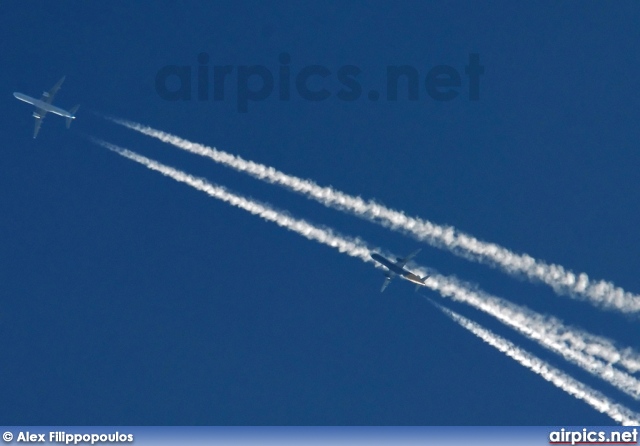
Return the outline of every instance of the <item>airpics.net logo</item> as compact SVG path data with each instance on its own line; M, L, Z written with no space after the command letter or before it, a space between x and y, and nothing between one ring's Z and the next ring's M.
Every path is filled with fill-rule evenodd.
M202 52L197 57L197 65L166 65L158 70L155 77L155 90L162 99L168 101L189 101L195 98L199 101L216 101L235 100L238 112L245 113L249 111L249 104L266 100L273 96L282 101L289 101L296 96L309 102L320 102L335 98L340 101L351 102L363 99L371 101L384 100L394 102L403 100L414 101L451 101L467 95L469 101L478 101L480 97L480 78L485 72L478 53L469 53L467 63L458 68L448 65L437 65L430 67L416 67L409 65L387 65L384 74L386 82L383 89L373 88L365 92L362 81L364 71L356 65L343 65L337 68L330 68L319 64L297 66L288 53L284 52L279 55L277 69L271 69L264 65L228 65L212 64L209 54Z
M620 445L637 445L638 441L638 429L634 428L630 430L622 430L600 431L584 428L581 430L571 430L563 428L558 431L553 431L549 433L549 445L607 445L611 444Z

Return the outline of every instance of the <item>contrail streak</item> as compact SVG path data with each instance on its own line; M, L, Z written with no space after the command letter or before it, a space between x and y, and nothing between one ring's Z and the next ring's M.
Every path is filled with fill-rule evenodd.
M556 318L545 316L502 299L471 288L456 279L432 273L425 281L425 285L443 296L465 303L494 317L504 324L516 330L528 338L537 342L542 346L558 354L568 361L582 368L589 373L606 381L625 393L640 401L640 381L634 377L592 356L584 347L589 339L598 338L587 333L566 326ZM610 341L603 339L597 339L601 342L594 344L594 348L606 344L613 346ZM422 277L425 271L415 267L414 272Z
M332 230L316 226L301 219L294 218L266 204L234 194L223 187L212 184L201 178L195 177L186 173L162 164L131 151L118 146L96 138L91 138L93 142L115 152L124 157L137 162L152 170L156 171L177 181L190 185L196 189L206 193L210 196L237 207L299 234L306 238L329 246L338 249L338 251L360 259L366 262L375 263L370 257L371 252L362 241L335 234Z
M347 212L383 226L412 236L433 246L445 249L464 258L497 267L513 275L523 275L533 281L540 281L552 287L556 293L587 301L602 308L628 313L640 312L640 296L626 291L610 282L604 281L591 281L586 273L576 274L559 265L549 264L525 254L518 254L496 244L482 241L451 226L440 225L415 217L411 217L376 202L349 195L330 187L323 187L308 179L303 179L278 171L272 167L246 160L240 157L134 122L118 118L105 116L108 120L182 149L211 159L217 162L265 181L282 186L302 194L327 206Z
M586 370L590 373L610 383L636 399L640 399L640 382L627 374L606 364L584 352L584 345L588 345L581 332L566 327L557 319L549 319L532 311L472 289L453 278L432 273L424 284L440 294L468 304L495 317L502 322ZM340 251L367 262L372 262L370 255L372 251L362 240L348 238L334 232L327 228L320 228L304 220L296 219L269 206L234 194L223 188L125 149L104 141L93 138L96 143L162 174L189 185L208 194L300 234L307 238L336 248ZM427 275L427 270L415 270L422 276ZM600 340L599 346L607 343L607 340Z
M614 402L598 391L576 380L570 376L517 346L512 343L464 317L432 301L432 303L450 318L489 344L540 376L571 395L582 400L599 412L607 415L623 425L632 425L637 426L640 422L640 415Z

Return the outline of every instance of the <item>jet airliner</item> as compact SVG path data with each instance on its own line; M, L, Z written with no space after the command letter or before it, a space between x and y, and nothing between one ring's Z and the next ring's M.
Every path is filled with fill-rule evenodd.
M64 81L66 76L63 76L49 92L44 92L41 99L36 99L18 92L13 93L14 97L20 100L35 106L36 110L32 113L35 120L35 126L33 136L33 138L36 138L43 120L47 113L49 112L66 118L66 127L69 128L73 119L75 119L75 114L80 106L77 105L68 111L52 105L54 97Z
M378 253L374 253L371 255L372 259L386 267L388 271L385 273L386 277L381 289L381 293L386 289L392 278L398 275L406 280L416 284L416 291L425 284L425 281L428 276L420 277L412 273L406 269L404 267L408 261L417 255L422 250L419 249L404 258L397 258L395 262L384 257Z

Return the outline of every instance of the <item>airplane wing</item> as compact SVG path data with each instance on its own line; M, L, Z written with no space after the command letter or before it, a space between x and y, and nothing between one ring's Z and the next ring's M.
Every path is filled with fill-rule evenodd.
M400 267L404 267L408 261L415 257L421 250L422 249L417 249L417 250L407 256L408 257L402 258L398 258L396 264Z
M53 100L55 95L58 91L60 88L66 77L67 76L63 76L52 88L49 92L44 92L42 97L41 100L49 104L51 104Z
M38 117L36 117L35 120L35 126L33 136L34 140L36 138L39 131L42 123L42 119Z
M386 276L385 280L380 291L380 292L384 292L385 288L386 289L390 282L392 278L391 276Z

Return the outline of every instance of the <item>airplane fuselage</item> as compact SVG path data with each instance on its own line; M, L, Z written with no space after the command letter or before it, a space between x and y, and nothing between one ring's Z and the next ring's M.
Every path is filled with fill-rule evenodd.
M57 115L72 119L75 119L75 116L69 112L65 110L43 101L18 92L14 92L13 94L15 98L30 104L34 105L38 110L42 110L46 112L50 112Z
M400 276L413 283L418 284L424 284L424 281L418 276L412 273L404 268L399 266L395 263L377 253L374 253L370 255L374 260L386 267L389 271Z

